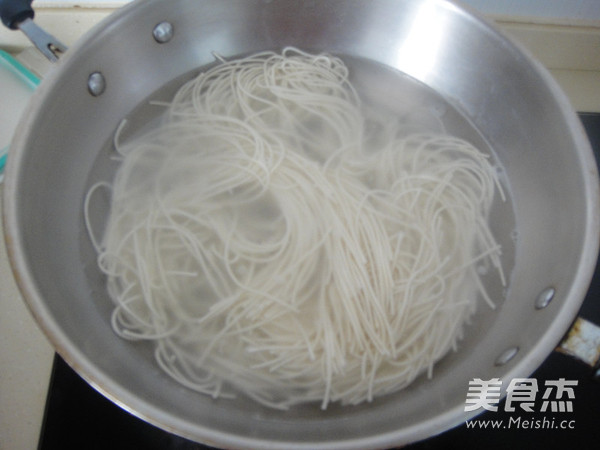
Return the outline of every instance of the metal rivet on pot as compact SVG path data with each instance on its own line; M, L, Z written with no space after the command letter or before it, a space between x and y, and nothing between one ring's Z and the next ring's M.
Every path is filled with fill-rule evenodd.
M155 40L159 43L164 43L169 42L172 38L174 33L174 29L171 23L165 21L156 25L153 31L153 36Z
M519 351L519 347L514 346L516 347L511 347L506 350L496 359L495 364L497 366L501 366L506 364L510 361L516 356Z
M541 292L538 296L535 301L535 308L539 310L539 309L543 309L547 307L553 299L556 291L553 287L548 287Z
M88 84L88 90L92 96L99 96L105 91L106 87L106 82L105 78L101 72L95 72L89 75L87 86Z

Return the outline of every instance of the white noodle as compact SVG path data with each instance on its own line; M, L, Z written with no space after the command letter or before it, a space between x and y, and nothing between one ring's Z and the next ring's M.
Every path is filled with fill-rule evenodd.
M286 48L281 54L265 52L230 62L213 52L220 64L184 84L167 107L163 124L128 143L118 139L126 121L120 123L113 143L123 159L113 184L110 215L101 243L91 231L90 198L103 183L92 186L85 203L86 222L115 306L112 321L113 329L123 338L153 341L158 365L181 384L214 397L230 397L236 389L267 406L284 409L305 402L356 404L405 387L424 371L431 377L434 363L455 348L480 296L494 306L475 266L490 263L504 283L499 249L486 221L497 189L503 195L494 169L484 154L465 141L450 136L427 134L404 136L387 122L374 129L385 130L381 139L372 139L365 131L369 118L348 78L348 69L339 58Z

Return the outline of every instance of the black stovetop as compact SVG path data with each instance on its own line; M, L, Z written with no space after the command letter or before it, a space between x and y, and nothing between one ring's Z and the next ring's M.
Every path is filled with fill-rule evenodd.
M186 450L211 448L165 432L129 414L98 393L83 380L57 355L54 362L39 445L40 450L99 449ZM553 352L532 376L541 386L545 380L554 380L561 378L578 381L573 402L573 413L534 413L527 415L530 420L542 419L553 420L557 425L563 418L573 421L574 429L488 429L481 428L469 429L464 425L432 438L406 447L412 450L445 449L513 449L530 448L553 449L600 449L600 380L593 378L594 370L561 353ZM599 264L579 316L600 325L600 268ZM598 161L600 161L600 114L589 114L581 113L580 117L588 134ZM478 417L483 420L507 420L515 414L506 413L501 402L497 412L487 412Z

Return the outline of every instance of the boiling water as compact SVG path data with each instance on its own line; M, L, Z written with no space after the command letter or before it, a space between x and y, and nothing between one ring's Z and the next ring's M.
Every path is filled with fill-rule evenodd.
M407 133L431 132L448 134L468 141L483 152L490 154L498 169L498 173L506 196L506 202L497 196L491 211L490 222L493 232L503 251L502 260L505 274L510 274L514 262L515 238L515 221L510 198L510 187L504 177L502 167L491 147L483 136L452 102L418 81L386 66L368 60L343 57L351 73L351 81L365 106L377 114L396 118ZM165 108L163 103L169 101L180 86L199 72L195 71L178 78L154 93L144 102L128 114L119 135L119 140L125 142L156 126L160 121ZM101 180L111 181L119 165L111 138L100 152L89 178L89 187ZM486 272L482 265L479 272L488 292L495 304L501 305L506 295L506 287L502 285L495 271ZM96 234L100 234L109 209L108 195L95 195L91 216L92 227ZM471 330L474 337L481 334L476 330L487 329L494 320L494 313L482 303L470 328L466 330L465 347L470 347L468 336ZM107 297L105 291L100 288L92 294L108 318L113 304ZM87 262L97 260L85 232L82 241L82 259ZM88 264L87 272L93 286L102 286L101 275L96 267ZM147 345L148 358L152 359L151 350Z

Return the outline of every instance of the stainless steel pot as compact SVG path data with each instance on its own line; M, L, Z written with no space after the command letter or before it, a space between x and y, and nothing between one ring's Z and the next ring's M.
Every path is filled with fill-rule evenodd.
M145 0L136 2L113 14L65 54L40 86L25 114L13 142L7 168L4 204L5 237L15 276L33 315L63 358L93 386L132 413L167 430L214 446L242 448L383 448L418 440L462 423L476 412L464 412L468 380L499 378L505 382L530 375L558 343L576 315L592 275L598 248L598 180L594 158L579 122L562 92L544 69L488 23L445 0L303 1L279 0ZM196 68L213 62L211 51L230 57L289 45L369 60L410 75L439 93L454 109L464 115L489 143L502 166L515 217L493 216L499 235L509 236L516 223L516 244L507 241L507 265L514 265L507 292L498 287L491 293L500 305L496 310L482 309L458 350L436 365L433 379L420 378L406 390L356 407L333 406L324 411L311 405L284 412L269 410L244 399L216 401L185 389L162 373L153 362L149 347L125 342L114 334L109 323L111 305L86 234L82 212L83 197L93 178L109 177L115 168L105 164L107 145L122 118L133 112L152 93L190 75Z

